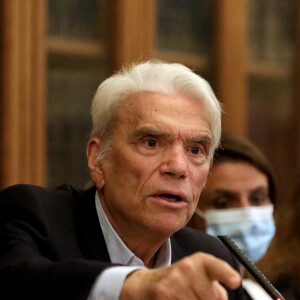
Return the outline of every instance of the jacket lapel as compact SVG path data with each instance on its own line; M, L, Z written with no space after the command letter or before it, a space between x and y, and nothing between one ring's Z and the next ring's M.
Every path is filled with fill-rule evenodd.
M184 250L183 250L181 246L178 242L175 236L173 235L170 240L171 240L171 246L172 252L171 263L173 263L179 260L185 256Z
M85 258L96 260L100 260L106 262L110 262L110 260L106 245L98 218L95 205L95 197L96 189L97 188L93 187L89 189L78 194L75 199L75 217L76 227L78 235L79 246Z

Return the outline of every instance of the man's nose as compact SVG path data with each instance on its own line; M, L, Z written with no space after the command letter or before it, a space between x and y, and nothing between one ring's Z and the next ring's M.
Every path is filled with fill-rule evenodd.
M174 145L164 152L163 162L160 169L160 173L163 175L167 175L176 178L186 178L188 174L188 164L187 159L188 159L186 155L185 150L182 146L178 145Z

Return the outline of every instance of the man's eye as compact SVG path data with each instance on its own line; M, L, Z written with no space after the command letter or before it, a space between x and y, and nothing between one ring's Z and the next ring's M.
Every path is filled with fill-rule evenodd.
M157 141L154 139L148 139L150 140L146 140L148 141L146 142L149 147L155 147L157 145Z
M200 148L195 146L193 147L191 147L191 153L194 154L198 154L200 152Z
M195 146L191 146L189 150L191 154L196 155L205 155L206 153L206 152L205 148L201 145L197 146L199 145Z

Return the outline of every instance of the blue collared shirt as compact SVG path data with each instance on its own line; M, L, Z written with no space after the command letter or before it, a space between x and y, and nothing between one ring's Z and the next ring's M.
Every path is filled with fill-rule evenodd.
M118 267L113 267L106 269L100 274L96 280L89 297L88 300L98 300L102 299L109 300L118 300L124 280L128 274L135 270L145 268L143 261L136 256L125 244L118 235L110 223L102 207L98 192L96 192L95 203L99 221L107 247L111 262L117 264L123 265ZM159 268L166 267L171 265L171 248L170 239L168 239L160 248L156 254L156 258L154 268Z

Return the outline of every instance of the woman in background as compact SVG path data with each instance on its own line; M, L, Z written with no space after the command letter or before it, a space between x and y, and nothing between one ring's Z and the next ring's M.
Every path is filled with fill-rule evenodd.
M205 187L200 198L197 209L189 224L191 227L205 231L213 236L222 235L229 235L233 240L246 255L249 259L255 263L264 256L275 233L275 224L273 216L273 211L276 200L276 182L272 168L269 162L265 156L254 144L227 131L223 131L221 143L215 154L212 167ZM268 300L271 299L265 291L255 282L247 278L245 269L241 267L241 271L244 276L243 283L246 299Z

